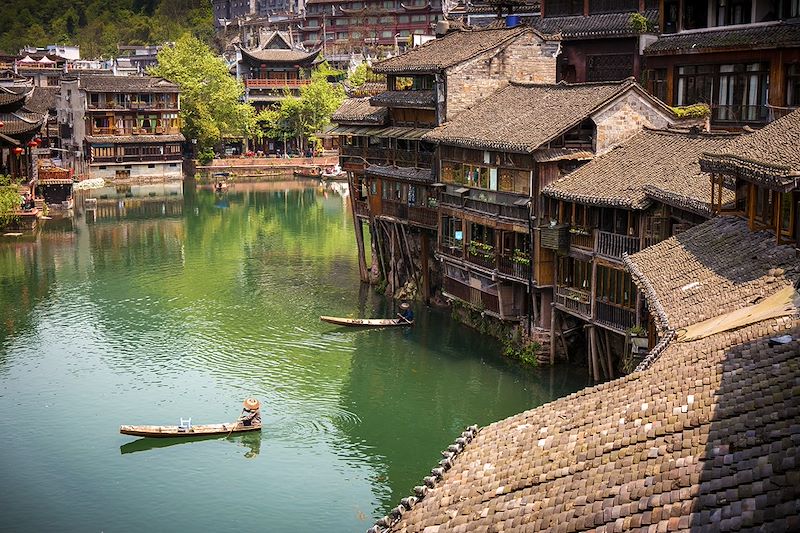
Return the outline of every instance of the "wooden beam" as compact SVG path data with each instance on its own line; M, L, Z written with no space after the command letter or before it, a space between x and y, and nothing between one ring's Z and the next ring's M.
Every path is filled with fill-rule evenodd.
M608 371L608 375L609 379L614 379L615 375L614 371L613 360L611 351L610 334L608 330L604 330L605 342L606 348L606 352Z

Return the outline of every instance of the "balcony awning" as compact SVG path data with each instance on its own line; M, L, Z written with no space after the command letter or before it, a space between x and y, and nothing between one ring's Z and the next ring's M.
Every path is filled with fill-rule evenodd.
M589 160L593 159L594 155L590 150L563 148L555 148L553 149L543 149L537 150L533 153L533 157L536 162L551 162L563 160Z
M432 130L425 128L399 127L386 127L356 126L339 125L330 130L328 134L335 135L366 136L393 138L409 140L417 140Z
M366 169L367 175L419 182L428 183L432 182L433 178L432 170L412 167L404 167L377 165L369 165Z

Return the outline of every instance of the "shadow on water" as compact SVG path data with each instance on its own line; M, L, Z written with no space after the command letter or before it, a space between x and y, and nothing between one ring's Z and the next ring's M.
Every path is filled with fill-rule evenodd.
M259 455L261 444L261 436L260 432L256 432L243 435L237 435L228 437L217 435L211 435L191 437L171 438L152 438L144 437L127 443L120 446L120 452L122 455L175 446L183 444L189 444L212 440L225 440L236 444L243 447L247 450L243 457L248 458L253 458Z

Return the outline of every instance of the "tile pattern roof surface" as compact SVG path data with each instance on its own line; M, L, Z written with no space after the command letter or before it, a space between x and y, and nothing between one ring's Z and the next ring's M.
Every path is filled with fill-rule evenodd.
M719 531L761 527L766 531L798 530L800 507L800 395L793 393L800 375L797 354L800 349L800 325L788 318L759 324L692 343L672 344L650 369L588 389L483 428L444 475L444 479L388 530L406 533L442 533L472 531L534 532L539 531ZM791 344L770 347L767 337L780 333L794 336Z
M750 232L746 219L730 216L724 216L713 219L628 257L626 261L636 282L644 292L662 330L682 328L755 303L764 297L794 283L800 276L800 263L792 246L776 246L774 234L768 231Z
M308 52L294 50L278 49L265 49L261 50L253 50L247 51L243 50L243 55L249 56L257 61L272 62L291 62L295 63L313 61L318 54L318 51Z
M701 50L720 49L738 49L800 47L800 20L796 19L773 24L768 24L742 28L727 28L705 31L680 33L669 35L663 35L645 49L645 54L652 55L696 52Z
M456 31L412 49L398 56L381 61L372 66L375 73L419 72L438 72L461 63L482 53L502 45L532 29L519 26L514 28Z
M34 134L40 130L44 122L44 114L32 112L24 107L14 112L0 112L0 120L4 125L0 129L0 133L9 136L18 137L30 135Z
M786 531L800 528L800 397L800 321L795 307L793 316L770 319L693 342L671 342L651 367L608 383L601 384L487 426L453 458L443 460L445 466L432 477L442 480L414 490L423 498L408 502L388 531L406 533L580 531L706 531L745 530ZM747 227L738 227L738 237L746 242L729 251L715 250L746 261L753 272L767 272L769 265L749 255L760 251L762 236L746 239ZM654 283L669 292L678 291L683 280L671 277L683 267L681 259L662 249L660 271L654 273ZM770 343L770 338L785 334L792 336L788 344ZM701 250L705 234L695 234L691 248ZM711 291L705 301L710 305L717 296Z
M156 93L167 92L174 93L179 92L179 86L160 77L142 76L130 76L96 75L79 75L79 87L89 92L139 92Z
M531 152L566 130L578 124L598 108L635 85L631 79L618 82L572 84L561 83L552 85L513 83L491 95L488 99L461 113L454 119L435 129L426 139L434 142L471 148L518 152Z
M388 114L386 108L371 105L369 96L368 97L352 98L345 99L341 106L332 115L331 121L336 123L345 124L384 125Z
M632 209L646 209L651 203L651 195L648 195L647 186L658 196L660 191L686 198L701 208L710 204L710 177L700 172L699 159L703 152L720 148L731 140L731 135L695 134L684 132L645 129L631 139L574 171L543 189L543 194L559 199L578 202L583 204Z
M26 107L31 110L40 113L45 113L56 108L57 99L60 91L60 87L40 87L36 86L29 100L26 103Z
M410 167L403 167L380 165L370 165L365 169L367 175L408 180L426 183L433 182L433 173L431 169L425 169Z
M386 91L370 98L370 103L376 106L399 107L416 108L435 109L436 104L434 91L430 90L419 90L413 91Z
M701 167L706 171L732 174L758 181L766 185L780 188L800 186L800 132L800 108L756 132L737 139L718 150L709 150L701 159Z
M630 22L631 13L611 13L607 14L595 14L588 16L569 16L537 18L534 22L534 27L543 33L550 34L556 34L561 33L562 39L589 39L601 37L631 37L638 36ZM656 28L658 24L658 9L654 10L647 10L643 14Z
M25 100L32 91L33 87L29 85L21 85L17 86L0 86L0 107L10 107L13 105L17 105L21 107L25 102Z

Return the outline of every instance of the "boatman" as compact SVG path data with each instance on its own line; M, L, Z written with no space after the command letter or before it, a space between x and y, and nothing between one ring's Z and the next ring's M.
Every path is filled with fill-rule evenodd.
M401 313L398 315L403 319L408 322L413 322L414 318L414 314L409 303L403 301L400 305Z
M239 418L240 423L245 426L249 426L256 425L261 423L260 402L254 398L247 398L243 403L243 411Z

